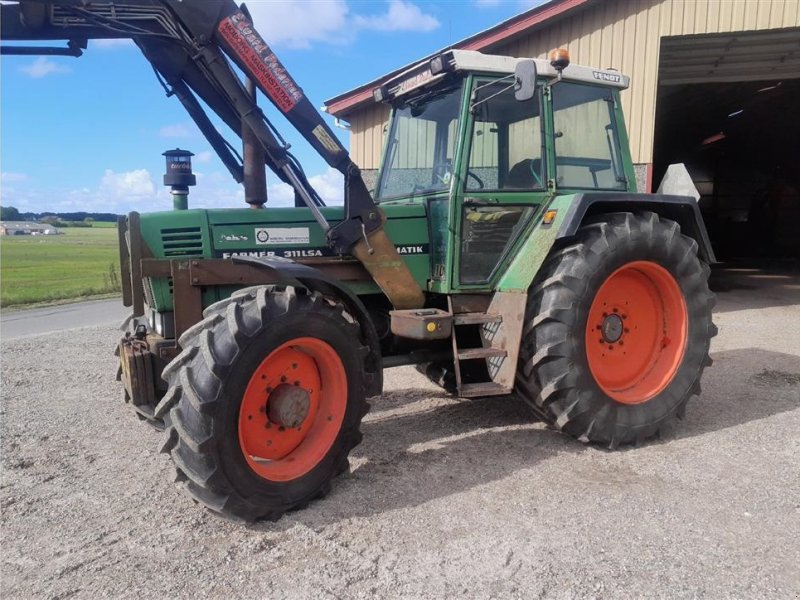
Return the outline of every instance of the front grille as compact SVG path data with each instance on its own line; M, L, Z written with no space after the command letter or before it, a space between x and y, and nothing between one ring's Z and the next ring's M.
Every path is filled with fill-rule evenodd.
M167 257L202 256L203 252L203 241L200 227L188 227L186 228L173 228L161 230L162 245L164 249L164 255Z

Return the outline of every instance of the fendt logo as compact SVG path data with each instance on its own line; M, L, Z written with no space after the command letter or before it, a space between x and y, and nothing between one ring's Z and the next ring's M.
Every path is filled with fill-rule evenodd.
M613 74L597 71L593 71L593 77L598 80L611 82L618 83L622 80L620 75Z

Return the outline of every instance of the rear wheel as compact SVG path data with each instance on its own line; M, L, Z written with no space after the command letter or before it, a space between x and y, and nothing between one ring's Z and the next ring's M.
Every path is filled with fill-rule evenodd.
M299 508L328 491L333 477L348 468L347 455L361 441L360 422L368 408L364 391L366 347L360 337L360 328L342 305L319 294L288 288L261 287L250 290L206 311L206 318L181 338L182 352L163 374L171 386L156 413L166 415L167 427L165 450L170 453L182 482L194 498L217 512L246 520L279 518L285 511Z
M678 224L651 213L617 213L580 228L574 243L550 254L530 291L526 318L528 323L521 345L518 388L551 425L586 442L597 442L611 447L652 438L671 417L682 416L687 401L699 391L703 368L711 363L708 353L711 338L717 331L710 318L714 299L708 288L709 267L697 258L697 242L681 234Z

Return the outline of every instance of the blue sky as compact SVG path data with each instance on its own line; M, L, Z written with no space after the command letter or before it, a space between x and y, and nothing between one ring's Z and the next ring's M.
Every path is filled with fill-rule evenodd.
M147 62L132 43L92 41L83 57L2 57L0 80L0 172L0 201L23 211L81 211L114 212L166 210L171 207L170 195L162 183L164 150L179 147L193 151L198 184L189 195L192 207L244 207L242 189L233 181L176 99L166 97ZM248 3L257 27L316 106L328 99L541 3L533 0L461 0L445 2L426 2L402 0L252 0ZM333 203L342 198L341 180L291 127L277 116L275 122L322 196ZM268 172L271 204L289 203L291 193ZM264 99L261 104L272 119L276 110ZM348 132L334 129L346 144ZM232 143L236 138L225 130Z

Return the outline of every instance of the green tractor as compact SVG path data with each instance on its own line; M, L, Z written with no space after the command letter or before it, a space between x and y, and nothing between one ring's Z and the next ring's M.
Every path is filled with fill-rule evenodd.
M570 65L566 52L554 52L548 60L517 59L454 49L418 65L373 91L376 100L393 107L375 190L368 191L356 166L237 6L227 2L187 3L151 0L180 24L199 71L227 90L224 99L200 80L162 39L131 34L234 174L244 181L250 208L215 210L187 209L188 186L194 184L188 152L168 152L165 182L173 187L176 211L129 215L119 223L124 303L134 311L118 349L126 398L140 417L165 430L165 446L188 493L212 510L245 520L274 519L327 493L334 477L348 468L348 453L361 441L360 422L369 409L368 399L382 394L383 369L410 364L460 398L520 395L541 421L580 440L611 448L650 439L698 393L714 329L708 275L714 257L696 202L688 197L638 194L619 97L629 79L616 71ZM223 50L345 178L345 207L325 207L255 104L255 94L218 69ZM295 189L298 207L266 209L257 171L266 164ZM244 139L244 164L238 164L198 110L195 94L207 102Z

